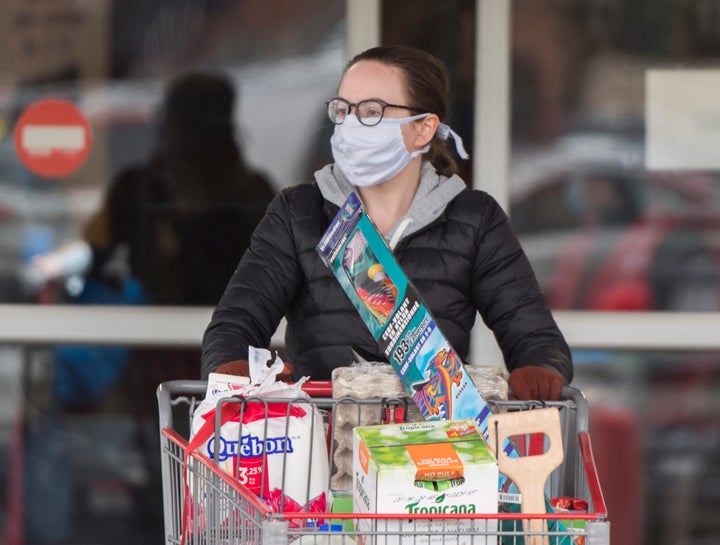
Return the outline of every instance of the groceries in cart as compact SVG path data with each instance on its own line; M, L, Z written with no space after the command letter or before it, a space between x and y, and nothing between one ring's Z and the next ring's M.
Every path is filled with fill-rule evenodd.
M414 536L413 540L382 540L383 544L411 542L416 545L437 543L437 535L452 532L497 532L497 525L495 520L478 522L468 519L415 521L414 517L420 513L449 514L496 513L498 508L498 462L485 442L472 419L456 421L440 421L360 427L355 428L353 446L353 508L355 513L406 513L408 518L383 521L380 529L403 533L420 532L429 536ZM378 531L378 520L362 519L357 522L360 533L370 535ZM489 545L497 542L494 537L484 541ZM376 543L371 538L364 543Z
M367 425L358 406L354 425L348 418L344 398L332 398L322 414L302 389L303 380L291 385L274 379L285 367L278 358L268 366L269 352L250 351L250 382L233 391L244 397L234 402L217 404L227 392L210 393L195 412L190 450L201 448L209 461L239 480L244 489L263 502L263 510L247 508L248 501L238 503L239 523L233 531L234 516L219 516L222 530L241 532L238 543L284 545L295 540L304 543L318 531L341 532L345 544L390 545L452 543L456 545L494 544L509 538L514 545L546 545L550 534L559 538L552 545L574 545L577 535L556 519L529 524L529 514L536 518L553 511L545 485L548 473L534 472L508 432L490 448L491 424L497 423L499 401L507 396L507 387L487 396L448 341L421 297L366 214L357 195L351 194L318 246L318 252L331 269L390 363L379 376L387 384L392 373L393 392L413 406L404 416L421 422ZM328 498L340 498L351 477L352 524L333 524L328 512L337 507ZM371 294L361 272L365 270L384 285L382 306ZM499 518L498 510L513 500L522 513L516 520ZM387 415L387 393L376 386L372 391L383 416ZM270 534L271 522L285 522L284 538ZM499 460L521 469L511 477L498 468ZM352 384L368 381L371 375L366 368ZM347 429L353 429L352 452L347 449ZM191 498L193 508L202 508L202 498ZM565 448L564 441L553 440L553 448ZM265 516L270 512L284 518L275 520ZM357 392L350 392L350 401L357 401ZM336 470L330 480L330 459ZM537 499L528 511L528 498ZM245 535L252 526L258 534ZM218 433L213 426L216 420L221 425ZM540 429L550 438L556 434ZM295 403L295 397L308 403Z
M277 356L269 367L270 351L251 347L250 352L250 378L211 374L205 399L200 403L194 413L188 450L193 451L197 449L259 498L274 512L324 512L327 508L326 488L329 477L329 467L325 428L322 416L302 388L303 380L292 384L274 380L285 365ZM216 434L219 413L220 434Z
M404 400L382 412L371 406L367 406L360 410L351 403L341 403L334 409L334 446L331 462L332 469L331 486L333 490L350 491L352 486L352 455L353 429L357 426L366 426L398 421L413 422L425 422L419 408L413 403L409 393L390 364L383 362L374 362L362 360L350 366L335 368L332 373L332 395L334 399L351 398L357 400L365 400L383 398L387 400ZM496 366L481 366L475 365L466 367L470 375L485 399L494 401L507 400L508 388L506 369Z
M494 448L483 446L476 421L442 421L381 424L368 424L371 415L380 420L388 414L382 388L374 399L336 398L326 390L309 399L326 420L328 443L314 445L310 457L327 464L328 450L334 463L341 438L336 432L352 421L354 411L357 423L351 434L363 435L367 457L360 446L350 449L351 462L361 467L367 462L367 473L350 465L351 482L345 491L346 471L338 482L329 478L315 489L313 465L287 464L282 469L285 479L300 479L312 492L310 498L327 493L324 513L300 505L309 495L283 505L262 499L268 490L263 486L255 493L229 475L219 455L209 453L208 446L192 447L175 429L170 408L187 400L194 413L205 394L209 383L163 383L158 390L162 444L166 545L190 544L287 545L415 545L419 543L465 545L496 543L500 545L608 545L609 523L590 448L587 426L587 405L581 393L568 388L569 398L545 404L560 411L563 440L555 440L566 451L561 467L552 472L545 487L553 512L525 515L521 509L522 497L512 499L497 490L499 482L504 481ZM481 492L472 494L472 501L463 501L459 493L472 484L473 473L484 458L496 477L485 479ZM512 437L521 456L538 454L546 448L534 433ZM499 400L497 415L526 410L525 404L514 400ZM228 396L249 385L228 385ZM219 389L228 377L214 377L212 383ZM277 483L278 476L270 474L259 483ZM268 430L276 417L267 415ZM529 520L543 520L541 525L528 524ZM460 445L464 442L477 443L469 448ZM526 487L520 487L525 494L533 492ZM391 474L395 464L399 474ZM378 486L373 493L371 480ZM291 412L284 419L295 418ZM375 478L370 476L376 466Z

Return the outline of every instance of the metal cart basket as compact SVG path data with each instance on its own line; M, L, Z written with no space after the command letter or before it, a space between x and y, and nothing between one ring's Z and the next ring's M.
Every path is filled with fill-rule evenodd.
M407 514L313 513L275 513L259 498L200 451L187 452L193 412L204 397L207 383L200 381L168 381L157 388L161 447L165 534L165 545L203 544L214 545L329 545L421 545L451 544L456 545L609 545L610 526L593 458L588 430L588 405L581 391L564 387L561 401L554 402L488 401L494 412L529 410L538 407L557 407L560 414L565 460L548 478L545 488L546 498L569 498L588 507L581 511L571 509L542 514L522 514L509 503L493 514L466 514L418 513L409 518ZM346 433L349 426L402 421L408 416L407 399L332 399L330 382L308 382L302 387L312 397L297 402L311 404L323 414L332 478L327 489L347 486L340 474L340 434ZM538 436L514 437L519 455L538 454ZM269 403L274 401L229 396L220 403ZM546 522L542 531L529 531L526 522L540 519ZM284 471L309 474L310 467L289 467ZM371 533L361 519L373 520ZM221 422L218 417L216 436Z

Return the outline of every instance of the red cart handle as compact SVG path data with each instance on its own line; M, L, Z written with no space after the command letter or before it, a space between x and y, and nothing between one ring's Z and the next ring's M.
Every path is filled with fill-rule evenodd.
M332 397L332 381L308 381L302 384L302 388L306 393L312 397Z

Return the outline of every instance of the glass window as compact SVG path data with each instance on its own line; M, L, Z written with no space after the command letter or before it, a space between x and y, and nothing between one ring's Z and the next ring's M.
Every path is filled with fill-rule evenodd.
M211 305L217 301L244 250L250 233L273 195L283 187L310 181L315 170L329 161L330 124L323 112L323 100L334 94L344 61L344 4L322 0L297 4L285 2L163 1L156 2L10 2L0 7L4 27L0 47L0 303L81 302Z
M669 543L713 541L720 535L720 526L713 515L720 506L720 495L715 484L720 474L720 407L716 401L720 392L720 355L716 352L688 352L621 350L574 350L573 355L575 366L573 385L585 393L590 406L589 429L597 468L612 526L613 542L632 543Z
M471 153L473 144L475 56L475 18L476 2L472 0L448 0L441 2L418 2L411 0L394 0L381 2L381 42L386 45L399 44L421 48L435 55L443 61L447 67L450 81L450 108L448 124L462 137L465 148ZM458 173L468 185L472 185L472 156L470 160L458 160Z
M718 91L710 84L693 85L696 75L688 69L701 70L701 82L714 82L720 57L720 27L709 22L720 14L713 2L593 2L515 0L511 7L511 87L512 137L510 193L512 219L552 306L558 309L599 310L717 310L720 306L720 267L718 242L720 231L720 170L713 151L701 153L707 146L702 120L716 116ZM650 77L659 69L683 90L693 89L693 96L670 92ZM656 130L657 124L655 117L675 116L675 125ZM669 135L686 145L659 147Z
M0 303L53 304L214 305L247 245L247 238L271 197L285 186L312 181L312 173L330 160L329 138L332 130L323 101L336 94L339 75L345 62L345 6L333 0L283 1L172 0L74 1L0 2L0 213ZM162 496L155 390L162 380L199 378L199 348L64 345L60 346L0 346L0 483L3 526L25 543L159 543L163 541Z

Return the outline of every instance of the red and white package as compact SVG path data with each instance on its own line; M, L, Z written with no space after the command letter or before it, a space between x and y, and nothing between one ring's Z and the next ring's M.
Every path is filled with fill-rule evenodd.
M322 415L301 387L303 381L293 384L272 381L264 377L260 384L254 381L247 385L232 384L227 391L219 390L215 381L215 392L209 392L194 412L188 452L197 449L266 503L274 512L326 512L326 493L329 477L329 465L325 429ZM218 400L241 394L248 402L224 402L218 407ZM215 436L217 410L221 410L221 425L219 437Z

